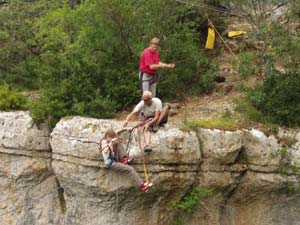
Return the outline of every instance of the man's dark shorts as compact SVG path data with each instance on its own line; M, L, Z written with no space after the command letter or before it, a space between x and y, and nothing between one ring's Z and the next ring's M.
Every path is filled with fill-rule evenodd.
M160 126L162 126L168 122L168 112L162 119L160 123L158 124L160 125L151 125L149 129L151 130L149 131L156 132L157 132ZM168 111L169 110L171 109L171 105L168 103L163 103L162 107L164 110L164 107L168 107ZM146 119L154 118L155 117L150 117Z

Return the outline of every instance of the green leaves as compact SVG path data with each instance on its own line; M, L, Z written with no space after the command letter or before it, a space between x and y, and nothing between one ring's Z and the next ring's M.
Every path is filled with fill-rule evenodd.
M250 92L248 96L251 102L256 108L262 112L265 118L270 122L276 123L282 125L292 127L300 125L300 74L290 73L288 74L280 74L274 75L267 79L263 87L254 90Z
M169 205L168 210L171 211L175 212L175 216L173 220L172 220L170 224L175 225L181 225L188 224L189 220L191 220L192 217L195 211L202 205L204 200L211 196L213 194L213 190L202 187L197 187L193 189L188 193L181 199L179 201L173 202Z
M150 39L154 36L161 37L162 41L161 57L162 61L175 61L179 58L189 61L190 65L180 63L174 71L162 71L159 92L165 98L175 97L173 90L180 92L190 88L192 93L198 93L210 86L212 80L203 78L206 71L210 69L209 62L200 47L198 34L194 28L189 28L191 21L185 22L178 22L178 14L184 13L185 5L180 5L171 1L153 0L155 1L103 0L96 1L92 0L84 2L73 9L66 4L55 7L46 13L35 25L37 31L35 39L40 51L40 64L37 69L41 83L42 90L42 97L40 102L35 103L31 110L34 117L38 119L55 118L68 115L81 115L97 117L109 117L122 108L131 105L140 99L140 91L138 77L138 68L140 55L143 49L147 47ZM198 14L194 14L195 18L203 18ZM38 111L35 107L39 107Z
M16 91L11 89L7 84L2 84L4 85L0 85L0 110L6 111L13 110L19 110L26 109L27 107L27 98L20 93Z
M6 81L9 85L16 86L20 89L31 89L36 88L37 85L36 74L31 74L28 78L28 73L34 71L26 71L32 60L31 58L37 50L33 38L33 24L35 19L41 15L42 15L46 7L45 1L41 0L25 1L13 0L6 3L8 4L0 5L0 79Z
M200 11L191 5L183 4L170 0L137 1L125 0L88 0L84 1L70 0L36 0L23 2L18 0L8 2L8 10L0 6L0 68L0 78L22 89L40 89L40 99L34 102L30 108L33 117L38 120L49 119L53 123L61 117L69 115L80 115L98 117L107 117L112 115L123 107L127 107L137 102L140 98L140 90L138 78L139 61L142 50L147 47L150 39L157 35L161 40L161 60L167 62L173 62L177 64L174 70L160 71L161 79L159 83L158 94L164 100L187 91L192 94L211 91L214 70L202 49L204 44L199 31L206 27L205 19Z

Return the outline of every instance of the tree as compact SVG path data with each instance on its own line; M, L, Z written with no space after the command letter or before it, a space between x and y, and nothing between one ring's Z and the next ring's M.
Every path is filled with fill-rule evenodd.
M275 20L278 22L278 18L274 17L275 11L278 11L280 9L284 9L280 12L286 16L288 11L287 9L289 1L287 0L232 0L230 1L222 1L222 5L223 4L234 13L238 17L246 19L249 24L251 24L252 28L255 32L259 32L259 27L262 23L264 24L269 23Z
M96 117L107 117L112 115L115 111L132 104L140 99L140 91L138 87L138 65L141 52L148 44L151 37L158 36L162 41L162 47L161 58L170 61L179 61L183 60L188 63L181 63L176 70L166 74L166 70L161 73L159 94L165 98L172 97L176 94L181 92L200 93L211 90L212 84L213 66L209 65L209 60L201 48L205 44L200 40L198 30L191 20L180 20L193 10L193 7L175 2L170 0L166 1L158 0L149 1L143 0L138 1L124 0L87 0L72 9L66 1L51 10L37 22L35 27L38 31L35 38L36 43L41 51L39 64L36 69L40 75L42 83L42 96L39 103L34 104L32 110L34 118L41 119L51 117L55 120L66 115L86 115ZM196 13L193 18L203 17Z
M2 1L0 5L0 79L7 82L7 83L30 88L36 88L36 75L32 69L35 60L33 56L37 54L37 50L34 42L32 38L32 33L34 33L32 27L35 19L43 14L46 8L45 1L41 0L24 1L16 0L10 1Z

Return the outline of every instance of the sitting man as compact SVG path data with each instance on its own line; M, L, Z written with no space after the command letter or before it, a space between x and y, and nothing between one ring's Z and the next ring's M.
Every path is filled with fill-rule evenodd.
M128 122L134 114L140 113L142 117L142 122L138 128L138 132L144 131L144 138L145 142L144 151L148 152L152 151L150 144L150 130L153 131L157 131L159 127L160 126L168 122L168 112L170 108L170 104L164 104L164 106L159 98L152 98L152 93L149 91L144 91L143 93L142 100L137 104L132 112L127 116L124 125L125 128L127 126Z

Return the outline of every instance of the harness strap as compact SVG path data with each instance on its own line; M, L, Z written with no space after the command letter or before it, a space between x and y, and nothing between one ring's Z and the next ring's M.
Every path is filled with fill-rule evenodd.
M148 80L143 80L144 72L140 72L140 78L141 84L144 82L149 82L149 85L151 85L158 82L159 78L159 75L158 74L154 75L152 75L152 78Z

